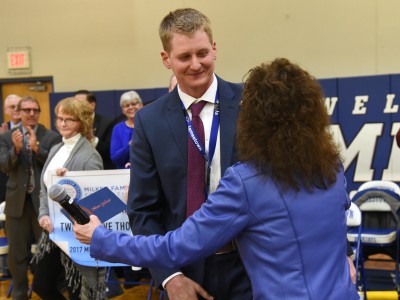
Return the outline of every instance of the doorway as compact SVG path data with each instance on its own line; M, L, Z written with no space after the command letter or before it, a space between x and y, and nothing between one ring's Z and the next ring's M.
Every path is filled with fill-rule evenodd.
M53 77L32 77L30 78L20 78L0 79L1 93L0 92L1 100L1 109L2 122L5 122L9 120L8 116L5 115L3 110L4 106L4 100L8 95L13 94L19 95L20 97L29 96L35 97L38 101L40 105L41 111L39 122L47 128L49 129L51 128L50 109L50 105L49 94L53 92Z

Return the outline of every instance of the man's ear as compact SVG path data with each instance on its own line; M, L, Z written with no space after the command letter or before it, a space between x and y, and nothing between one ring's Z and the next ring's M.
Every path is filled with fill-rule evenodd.
M167 69L171 69L170 61L168 53L164 50L160 52L162 59L162 61L164 65Z
M217 51L216 42L214 41L212 45L212 47L214 54L214 60L218 59L217 58Z

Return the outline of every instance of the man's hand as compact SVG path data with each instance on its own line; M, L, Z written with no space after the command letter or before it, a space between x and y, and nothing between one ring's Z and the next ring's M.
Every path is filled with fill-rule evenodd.
M23 135L21 131L20 130L16 130L12 132L12 141L14 145L16 154L19 154L23 146Z
M9 127L7 123L5 122L1 124L0 129L0 134L3 133L7 132L9 129Z
M202 296L205 300L210 300L215 299L207 293L201 286L189 278L188 278L183 275L177 275L168 281L165 287L167 291L170 300L198 300L198 295Z
M75 234L76 239L80 241L82 243L90 245L92 236L94 231L97 227L101 225L101 222L96 215L90 215L90 222L84 225L81 225L75 222L73 226L73 230Z

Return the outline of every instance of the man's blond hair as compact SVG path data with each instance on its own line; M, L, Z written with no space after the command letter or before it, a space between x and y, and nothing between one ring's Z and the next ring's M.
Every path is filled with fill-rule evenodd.
M200 12L194 9L190 8L185 8L183 9L178 9L170 13L161 21L159 29L159 34L163 47L166 52L171 52L171 41L174 33L185 34L183 35L191 36L199 30L203 30L207 35L211 44L213 40L211 25L209 18Z

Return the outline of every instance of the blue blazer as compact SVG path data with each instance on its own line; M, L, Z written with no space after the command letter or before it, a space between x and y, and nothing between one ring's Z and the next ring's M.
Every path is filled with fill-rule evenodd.
M186 218L187 143L188 139L187 127L177 87L172 92L145 106L135 114L135 131L131 145L131 173L128 205L132 208L129 214L130 221L133 233L143 235L164 234L168 231L180 227ZM222 175L226 169L237 161L234 146L236 120L238 115L242 92L242 87L237 84L229 83L217 77L220 106L220 141L221 169ZM204 262L199 262L194 266L189 266L180 270L175 268L168 270L150 270L158 285L174 272L181 271L187 276L201 284L203 277L203 270Z
M252 284L254 299L297 299L360 299L354 286L351 282L346 254L346 233L345 210L351 205L345 187L345 178L342 170L338 173L336 183L327 190L316 189L311 193L303 190L298 192L291 190L283 192L275 182L265 174L261 174L249 162L229 168L222 179L217 190L209 196L207 202L184 223L181 228L162 236L156 235L147 237L139 236L131 236L118 232L108 230L100 225L94 232L91 244L91 255L102 260L124 263L137 266L164 267L171 268L188 264L209 255L233 238L236 238L240 254L247 270Z

